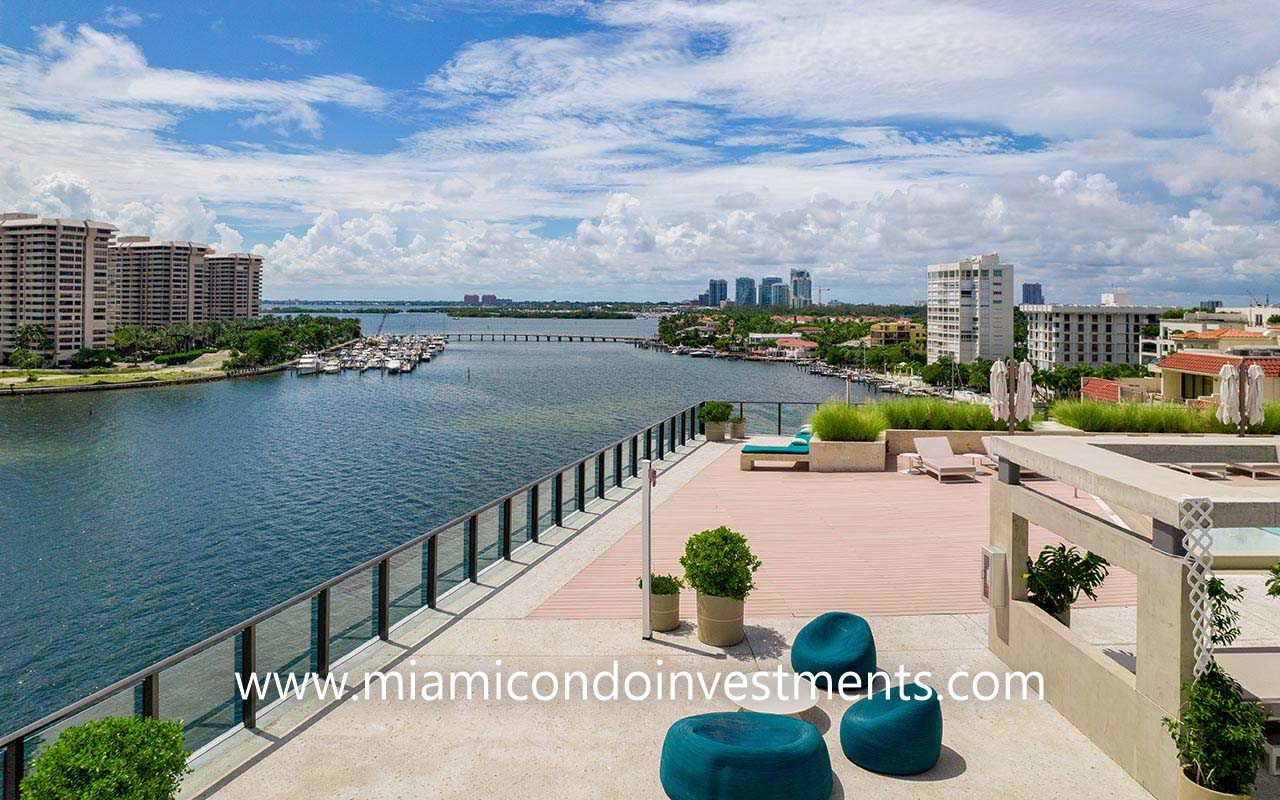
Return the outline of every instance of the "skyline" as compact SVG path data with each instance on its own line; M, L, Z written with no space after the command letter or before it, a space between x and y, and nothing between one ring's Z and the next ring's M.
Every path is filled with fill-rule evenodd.
M477 288L516 298L640 299L695 296L711 277L763 276L807 268L826 295L850 302L911 302L923 294L925 266L993 250L1061 302L1092 302L1101 291L1125 291L1146 302L1188 305L1210 296L1236 304L1270 293L1280 268L1280 227L1275 200L1280 173L1280 23L1261 1L1211 9L1191 2L1073 7L1007 2L715 3L642 2L419 3L406 6L355 0L244 11L228 5L181 11L166 4L93 5L57 2L0 10L0 140L8 157L0 173L0 206L8 210L110 221L124 233L193 241L264 255L264 296L318 299L446 299Z

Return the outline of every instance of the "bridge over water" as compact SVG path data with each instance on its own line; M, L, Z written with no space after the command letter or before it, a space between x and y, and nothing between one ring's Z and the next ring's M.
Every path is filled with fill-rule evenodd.
M654 340L647 337L589 334L568 334L493 332L452 332L443 334L448 341L539 342L595 342L631 344L635 346L649 346Z

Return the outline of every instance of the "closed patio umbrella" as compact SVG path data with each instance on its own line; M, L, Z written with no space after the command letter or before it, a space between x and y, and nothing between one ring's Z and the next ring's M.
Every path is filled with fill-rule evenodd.
M1034 413L1032 398L1033 383L1032 385L1033 368L1029 362L1024 361L1019 364L1016 388L1015 386L1016 395L1013 404L1014 421L1029 421Z
M1256 363L1249 366L1247 371L1245 420L1248 424L1253 425L1261 423L1265 416L1263 402L1263 387L1264 371L1262 367Z
M1219 373L1221 380L1219 395L1219 403L1215 418L1225 425L1237 425L1241 418L1241 411L1239 403L1239 377L1237 367L1231 364L1224 364Z
M990 386L991 398L989 404L993 417L998 420L1008 419L1010 412L1010 399L1008 395L1008 375L1004 361L997 360L992 365L990 375Z

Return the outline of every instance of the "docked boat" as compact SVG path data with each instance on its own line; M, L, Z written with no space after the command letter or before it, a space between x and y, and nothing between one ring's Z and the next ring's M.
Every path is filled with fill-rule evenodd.
M297 375L309 375L318 374L320 367L319 359L317 355L310 353L306 353L299 358L296 368Z
M386 369L389 374L397 374L401 371L402 365L401 361L396 358L391 358L386 361Z
M341 368L338 360L334 359L330 359L325 361L322 368L325 374L338 374Z
M707 345L690 350L688 354L691 358L710 358L715 356L715 352L713 346Z

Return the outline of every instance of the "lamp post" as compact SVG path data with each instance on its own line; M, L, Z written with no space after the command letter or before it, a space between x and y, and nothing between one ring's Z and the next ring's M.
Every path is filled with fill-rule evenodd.
M656 479L656 474L649 459L645 459L640 461L640 473L642 478L641 497L642 506L641 537L641 561L642 573L641 577L642 597L642 638L647 640L652 638L651 616L651 512L652 489Z

